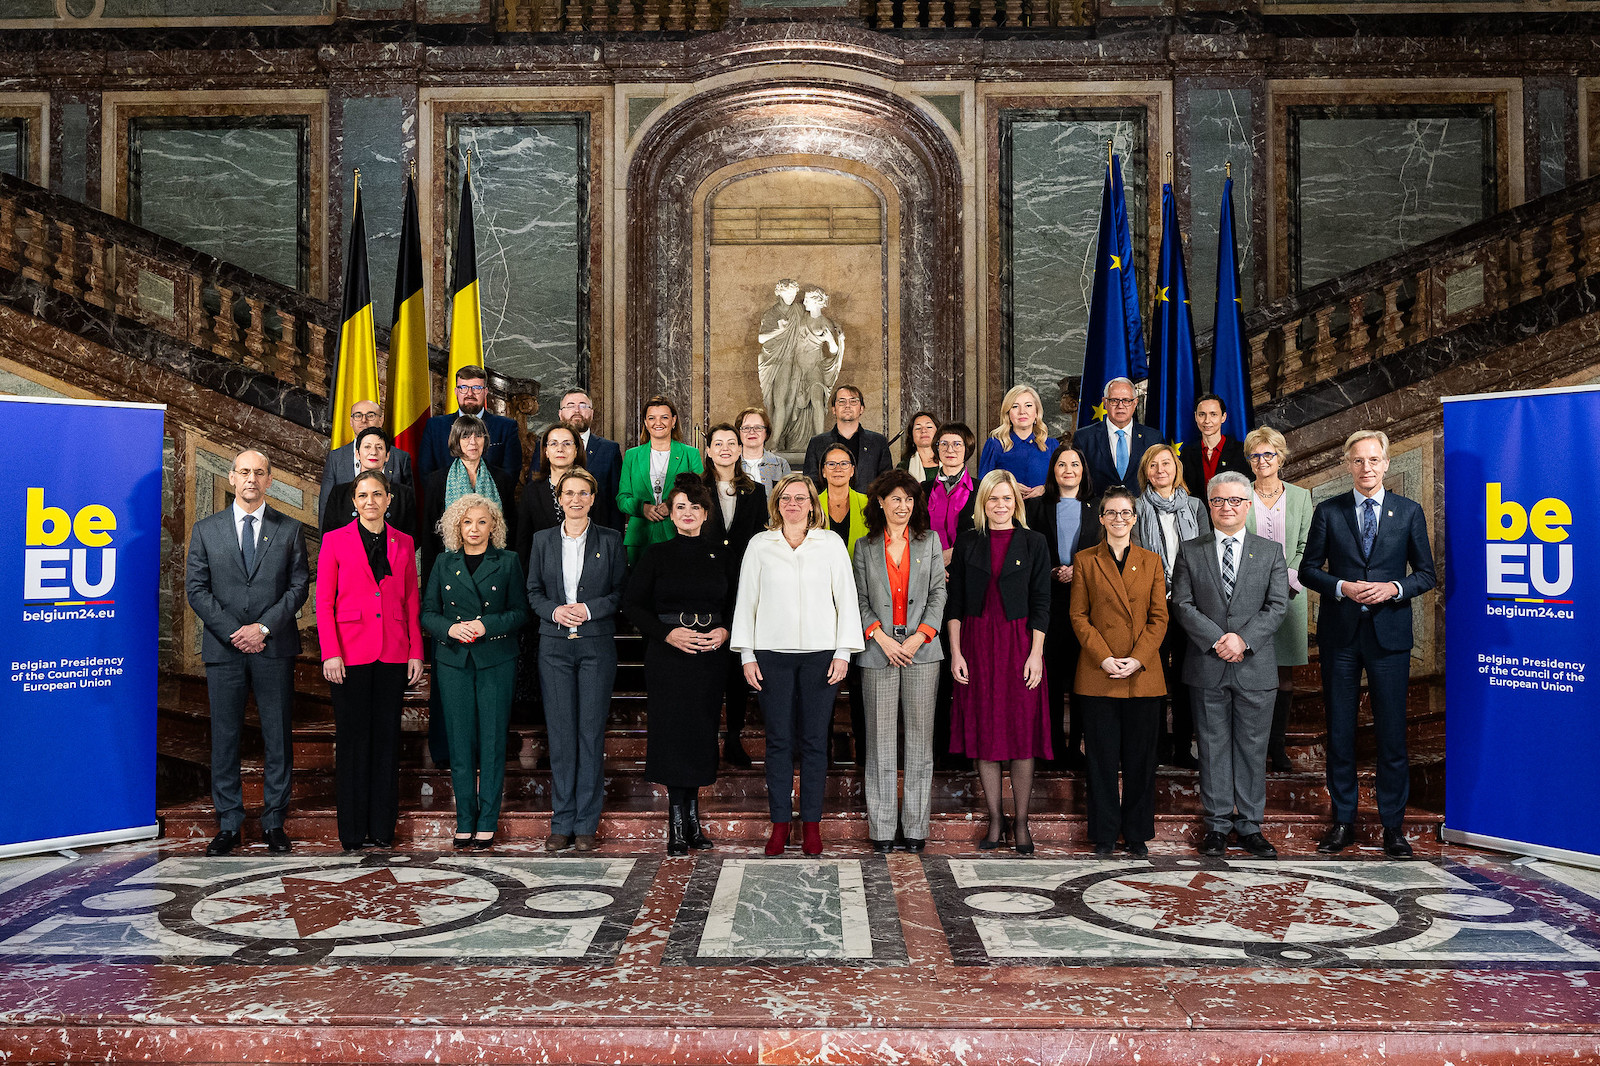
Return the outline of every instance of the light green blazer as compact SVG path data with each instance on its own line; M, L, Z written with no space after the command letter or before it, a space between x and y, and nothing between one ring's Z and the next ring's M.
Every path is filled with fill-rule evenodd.
M1278 666L1305 665L1308 661L1308 593L1303 589L1296 592L1292 583L1287 613L1277 632L1275 642ZM1284 550L1289 573L1292 577L1299 568L1305 551L1313 507L1311 495L1308 490L1285 481L1284 486L1286 524ZM1246 531L1258 534L1255 509L1253 504L1246 513Z

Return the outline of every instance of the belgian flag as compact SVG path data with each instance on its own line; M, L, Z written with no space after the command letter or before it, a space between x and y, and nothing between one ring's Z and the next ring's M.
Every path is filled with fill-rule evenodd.
M418 207L414 168L407 181L394 300L393 321L387 370L387 405L385 409L387 427L397 447L416 457L419 453L424 427L431 413L431 399Z
M360 191L360 176L356 171L353 219L343 290L340 339L337 358L331 426L331 447L338 448L354 441L348 414L353 404L363 401L380 402L373 309L371 299L364 216Z
M477 268L469 154L461 192L458 228L452 279L448 356L448 369L445 381L446 402L445 413L452 413L458 410L454 387L456 372L463 367L472 365L483 366L480 289Z

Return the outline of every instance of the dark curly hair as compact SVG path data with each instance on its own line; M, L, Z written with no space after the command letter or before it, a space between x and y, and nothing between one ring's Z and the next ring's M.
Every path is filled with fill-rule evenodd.
M868 536L882 536L887 526L887 518L880 501L898 489L904 489L914 502L914 508L908 523L908 535L913 539L921 539L931 528L930 516L922 485L918 480L906 471L895 468L887 471L874 480L867 490L868 503L865 509L865 518Z

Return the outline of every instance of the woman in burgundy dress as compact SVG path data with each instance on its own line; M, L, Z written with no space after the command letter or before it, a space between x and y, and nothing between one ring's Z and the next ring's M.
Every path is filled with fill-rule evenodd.
M959 535L951 559L946 613L950 642L951 669L956 685L952 712L951 751L976 759L989 814L989 830L977 847L991 851L1005 842L1008 828L1003 816L1001 764L1008 762L1015 808L1013 845L1018 854L1031 855L1034 850L1028 819L1034 758L1052 758L1043 648L1051 607L1049 546L1044 536L1027 528L1022 512L1022 490L1010 472L995 469L984 477L975 493L974 528Z

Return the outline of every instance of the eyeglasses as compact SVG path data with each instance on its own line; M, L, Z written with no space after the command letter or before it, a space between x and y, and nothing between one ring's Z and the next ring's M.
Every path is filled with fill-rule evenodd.
M382 416L381 412L353 412L350 416L352 423L376 423L382 421Z
M561 410L592 411L593 408L591 404L584 402L573 403L572 401L561 405Z
M1384 457L1378 457L1374 458L1351 458L1347 460L1348 465L1359 468L1377 468L1387 461Z
M964 449L965 443L959 440L950 440L948 441L942 441L938 442L937 447L943 450L953 450Z
M1249 461L1254 464L1259 464L1266 463L1278 458L1278 454L1274 451L1251 453L1248 457Z
M786 504L793 505L809 504L810 500L809 496L802 496L786 495L778 498L780 505Z
M1237 497L1210 497L1209 502L1213 507L1235 509L1244 507L1250 502L1247 498Z
M747 436L761 434L767 433L765 426L758 424L747 424L739 430L740 434Z
M824 469L840 469L853 467L854 463L847 461L830 461L823 464Z
M1103 403L1108 406L1119 406L1132 405L1136 403L1136 398L1119 398L1103 397Z
M482 393L486 393L488 388L484 385L462 385L458 384L456 387L456 392Z
M1124 521L1134 518L1135 511L1128 509L1117 509L1115 510L1106 510L1102 512L1102 517L1115 521Z
M575 499L580 499L592 497L593 493L591 489L583 488L584 489L562 490L561 495L562 500Z

